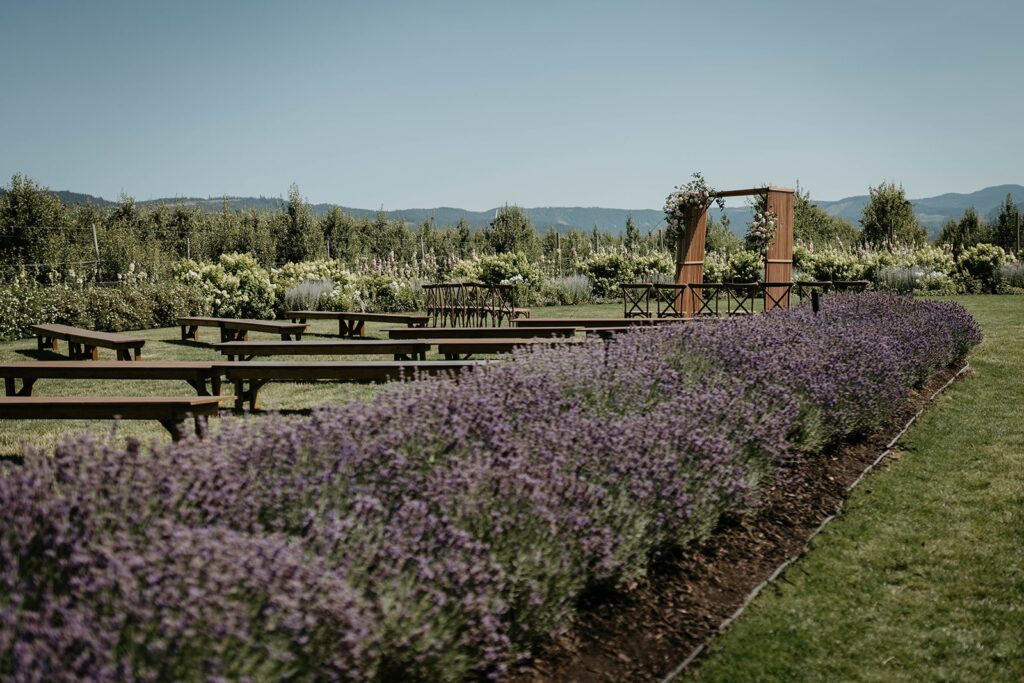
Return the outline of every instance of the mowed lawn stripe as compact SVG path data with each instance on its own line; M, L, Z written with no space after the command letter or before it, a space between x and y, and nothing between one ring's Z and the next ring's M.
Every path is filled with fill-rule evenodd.
M854 492L844 515L816 540L812 552L788 571L775 590L766 591L684 679L714 681L1024 681L1024 301L1019 297L959 297L980 322L986 338L970 357L974 372L938 399L901 442L896 458Z

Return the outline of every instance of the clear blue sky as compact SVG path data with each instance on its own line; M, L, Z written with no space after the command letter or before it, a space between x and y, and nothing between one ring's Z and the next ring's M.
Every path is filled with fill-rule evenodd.
M1024 2L865 1L847 2L542 2L518 1L416 2L185 2L3 0L0 17L0 180L21 171L44 185L116 198L122 192L142 200L162 196L285 195L294 181L308 200L368 208L457 207L480 210L503 204L659 208L671 188L699 169L716 188L800 184L821 200L861 194L884 179L902 182L911 198L1024 181Z

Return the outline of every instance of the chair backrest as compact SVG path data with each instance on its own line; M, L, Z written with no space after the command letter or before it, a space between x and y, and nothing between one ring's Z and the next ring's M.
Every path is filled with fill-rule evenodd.
M623 294L623 318L642 317L650 317L650 297L652 286L650 283L619 283Z
M652 288L655 295L657 314L658 318L681 318L685 317L683 296L686 296L687 284L654 284Z
M756 283L728 283L725 289L727 296L726 311L728 315L748 315L754 313L754 307L756 296L759 290L759 285Z

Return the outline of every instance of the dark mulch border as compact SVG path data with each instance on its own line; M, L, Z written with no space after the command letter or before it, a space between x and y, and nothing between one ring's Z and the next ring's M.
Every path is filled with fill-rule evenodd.
M788 558L800 552L825 518L835 513L846 496L847 489L878 457L896 435L933 394L958 373L954 368L937 373L925 386L914 391L881 428L863 440L841 446L828 455L798 459L763 490L762 506L745 517L722 519L717 529L706 539L658 561L644 584L626 592L600 592L584 597L569 632L537 654L536 658L511 678L516 683L632 681L658 681L668 674L695 648L713 637L721 623L741 605L748 594Z

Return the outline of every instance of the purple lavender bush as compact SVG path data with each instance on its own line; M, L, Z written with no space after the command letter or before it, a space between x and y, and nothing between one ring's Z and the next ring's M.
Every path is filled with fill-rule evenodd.
M753 317L666 326L573 347L523 350L512 361L459 376L394 385L369 404L323 405L307 418L273 416L227 421L211 438L164 446L116 448L87 436L67 440L51 457L32 452L0 480L0 673L15 680L143 679L459 680L484 676L499 678L535 645L568 627L576 597L589 586L629 582L643 576L655 553L708 534L722 514L756 506L759 484L788 462L874 428L913 387L964 356L981 338L975 321L958 305L875 294L829 296L820 316L802 308Z

